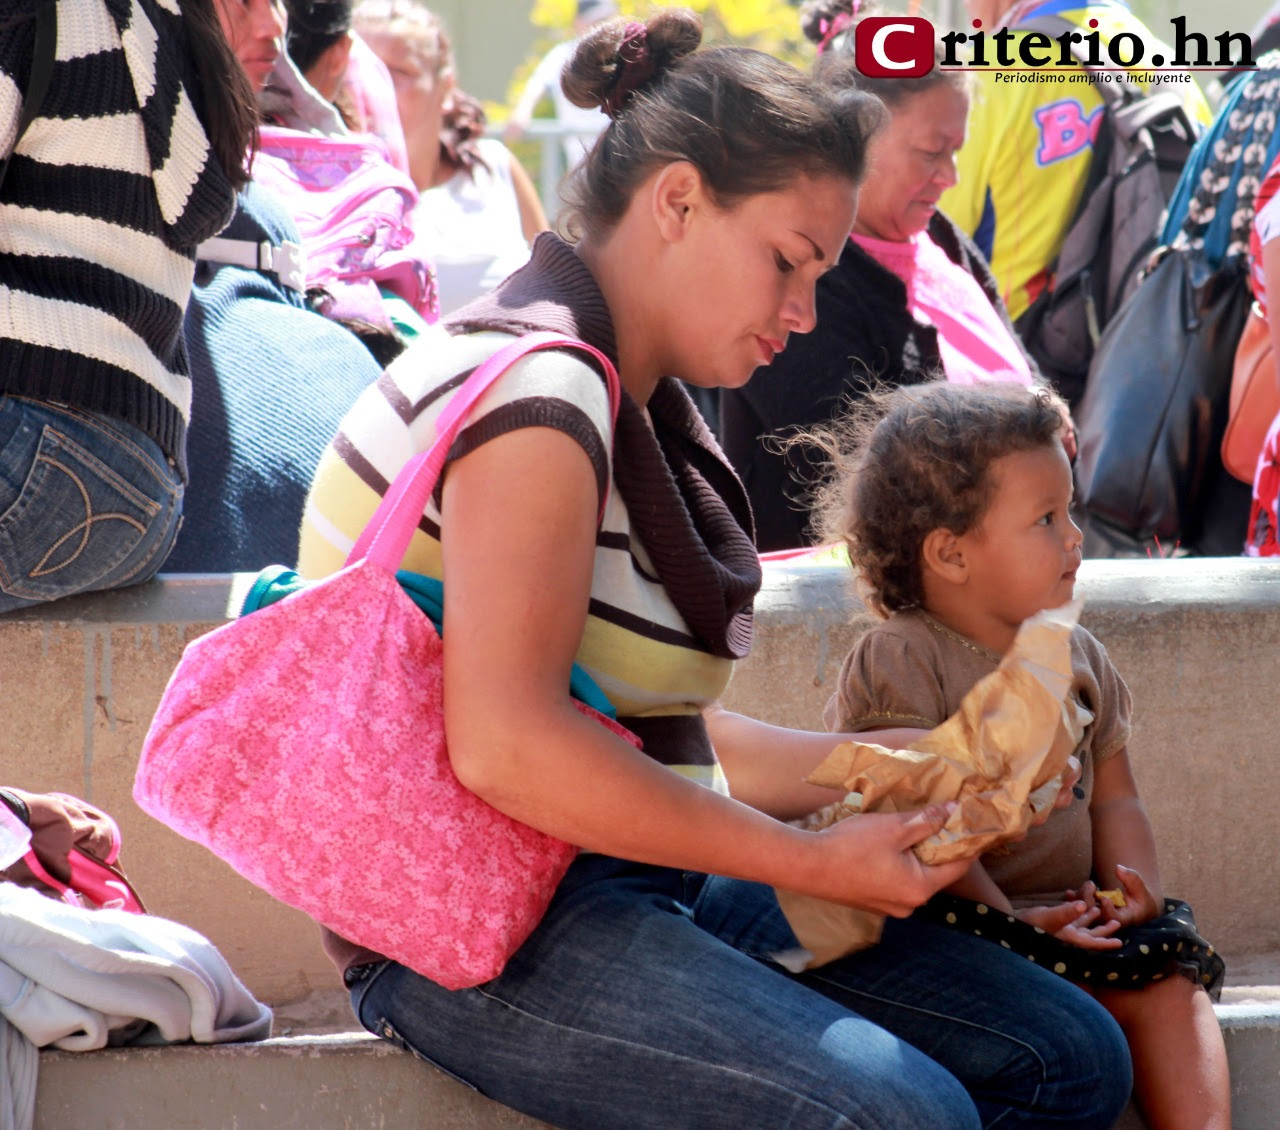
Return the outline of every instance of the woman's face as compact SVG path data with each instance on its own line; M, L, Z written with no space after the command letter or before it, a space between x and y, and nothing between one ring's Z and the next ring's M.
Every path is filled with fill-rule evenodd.
M438 57L438 39L422 29L409 28L402 34L392 27L382 26L375 28L359 26L359 34L387 67L392 77L413 178L420 189L429 188L434 181L439 154L439 141L445 105L454 87L453 71L449 61Z
M957 182L955 155L964 142L968 110L968 96L945 83L912 96L891 109L889 124L873 139L869 151L868 173L862 189L855 232L890 241L905 241L925 229L942 193Z
M261 91L284 49L285 15L282 0L218 0L217 9L223 32L256 91Z
M674 373L701 387L738 387L744 385L756 368L769 364L785 346L790 333L808 333L816 324L815 289L819 276L835 264L847 239L857 202L857 190L851 182L837 178L800 176L784 189L749 197L724 210L705 202L688 236L673 255L669 276L664 270L663 291L673 298L668 311L669 355L658 359L663 372Z

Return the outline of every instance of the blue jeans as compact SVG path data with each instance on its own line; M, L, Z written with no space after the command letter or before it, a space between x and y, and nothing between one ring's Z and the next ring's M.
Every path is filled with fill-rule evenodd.
M887 922L883 944L808 974L791 975L760 956L797 945L770 888L584 855L573 865L544 920L498 978L472 989L451 992L393 962L349 970L353 1008L363 1026L500 1102L568 1130L749 1130L954 1130L987 1127L1110 1128L1130 1095L1131 1069L1124 1037L1105 1011L1072 985L989 943L913 920Z
M0 396L0 613L82 592L122 587L144 581L157 572L172 546L181 520L183 485L180 475L154 440L133 426L102 415L13 396Z

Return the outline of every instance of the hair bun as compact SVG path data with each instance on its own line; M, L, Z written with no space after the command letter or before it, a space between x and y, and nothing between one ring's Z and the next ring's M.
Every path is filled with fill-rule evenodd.
M690 9L661 10L642 25L618 17L607 21L586 33L562 74L561 85L566 96L574 105L601 109L612 118L617 117L635 92L657 78L679 60L697 50L702 40L702 19Z
M875 6L863 0L808 0L800 9L801 30L807 39L822 48L838 35L852 27L862 17L876 11Z

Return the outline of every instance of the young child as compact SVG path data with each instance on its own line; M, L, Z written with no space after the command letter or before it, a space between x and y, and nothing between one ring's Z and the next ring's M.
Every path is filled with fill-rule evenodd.
M846 543L867 606L885 620L867 631L844 663L838 690L827 707L828 728L845 732L907 726L933 728L954 712L973 683L994 669L1025 618L1071 600L1081 559L1081 533L1071 519L1072 473L1063 445L1064 413L1054 394L1010 384L960 386L939 382L898 388L877 397L840 432L817 437L834 459L836 473L819 503L828 539ZM1126 751L1130 695L1099 641L1079 626L1073 633L1074 695L1094 716L1076 755L1084 766L1075 801L1017 842L987 853L960 882L919 912L1013 949L1074 980L1106 1006L1127 1033L1135 1068L1135 1092L1153 1130L1230 1130L1229 1083L1225 1050L1212 1005L1222 980L1223 962L1197 932L1187 904L1162 898L1152 831L1139 798Z

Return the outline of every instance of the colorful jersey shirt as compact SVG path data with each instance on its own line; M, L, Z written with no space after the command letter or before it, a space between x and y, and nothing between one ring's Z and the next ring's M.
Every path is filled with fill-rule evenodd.
M1087 175L1105 101L1085 69L992 67L969 71L975 76L967 139L957 158L958 183L942 196L938 207L970 234L989 260L1012 318L1020 317L1041 290L1076 211ZM1052 14L1062 16L1086 34L1096 31L1103 46L1122 33L1138 36L1144 44L1143 61L1158 53L1170 59L1174 51L1155 38L1121 0L1081 4L1076 0L1050 0L1014 16L1024 20ZM1170 73L1192 121L1207 125L1211 115L1205 99L1189 71ZM1151 80L1151 72L1133 71L1132 76L1145 87ZM1015 36L1010 55L1017 57L1017 42L1027 31ZM994 58L994 47L987 39L987 58Z

